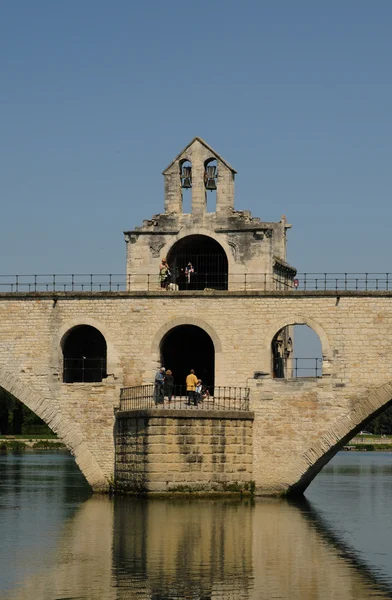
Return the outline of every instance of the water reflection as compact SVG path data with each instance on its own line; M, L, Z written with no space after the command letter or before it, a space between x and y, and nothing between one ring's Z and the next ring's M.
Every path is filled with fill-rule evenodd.
M27 464L17 470L14 463L5 468L0 462L2 481L0 486L1 520L0 530L7 546L12 536L3 524L9 520L9 511L4 507L19 506L19 519L24 525L23 531L14 529L14 544L29 547L29 526L36 532L30 518L26 517L27 506L40 506L45 516L41 523L49 518L52 527L43 529L40 540L39 562L30 555L30 561L19 561L20 555L14 549L9 558L0 552L1 572L11 567L11 561L17 561L18 578L8 590L1 581L1 598L16 600L90 599L117 600L234 599L255 600L276 598L295 600L338 599L351 600L391 598L390 579L382 582L309 502L294 503L270 500L251 502L200 500L137 500L126 498L91 497L85 501L86 489L77 485L77 473L70 458L65 457L72 469L41 467L42 477L32 468L38 478L36 497L32 477ZM45 492L45 486L54 487L52 476L57 482L49 497ZM16 496L13 491L14 484L20 488ZM79 509L75 509L79 493ZM22 472L16 477L15 470Z
M143 589L148 582L149 597L161 600L168 598L210 598L218 593L226 598L247 598L252 579L252 535L253 509L249 502L245 503L204 500L179 500L165 501L157 500L142 502L121 498L115 500L115 515L113 565L119 592L118 599L137 597L130 595L130 589L134 589L133 577L142 582Z

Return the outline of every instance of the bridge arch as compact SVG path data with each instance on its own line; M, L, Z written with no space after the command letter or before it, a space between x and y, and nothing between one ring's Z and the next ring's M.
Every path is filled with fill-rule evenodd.
M325 431L314 444L304 452L298 464L299 472L294 473L294 482L289 488L289 494L302 494L320 471L335 455L346 444L374 418L392 404L392 380L379 387L367 390L353 399L351 410L335 422L332 427Z
M197 289L201 290L210 288L217 289L227 289L228 283L228 262L226 253L221 244L210 236L196 234L194 235L189 235L174 243L169 252L167 259L171 272L171 278L179 285L179 289ZM192 275L186 275L188 265L192 265Z
M155 370L160 366L161 354L161 346L162 342L169 332L180 326L194 326L203 330L211 339L214 347L215 355L215 385L224 385L224 367L222 345L219 337L214 328L207 322L200 318L191 316L185 317L186 316L173 318L164 323L156 333L153 339L151 350L153 358L153 369ZM151 380L151 374L148 374L149 380Z
M63 383L88 382L101 382L107 375L107 346L105 338L98 329L89 325L78 325L69 330L63 337L61 343L63 355Z
M297 325L306 325L312 329L318 336L321 342L323 361L323 375L329 373L330 363L333 358L333 354L327 334L321 325L311 317L295 314L288 317L287 316L276 319L268 329L265 336L261 353L261 359L262 369L266 372L270 372L271 368L271 345L276 334L284 328Z
M45 422L57 435L74 457L81 471L93 489L97 491L107 489L107 481L101 468L94 457L89 450L84 440L82 435L77 429L76 425L60 414L58 406L54 406L52 399L44 396L38 391L34 389L30 383L28 385L11 373L0 366L0 386L24 404Z
M63 323L57 333L54 343L55 354L53 357L53 362L58 365L59 372L62 372L62 368L63 354L62 349L64 341L68 333L74 328L86 325L94 328L98 330L105 340L106 344L106 368L107 376L113 376L117 379L119 375L118 370L119 369L118 365L119 363L116 349L112 339L110 330L102 323L100 321L89 316L85 316L82 318L74 319L70 319Z
M168 257L172 248L179 242L190 236L204 236L213 240L219 244L225 253L228 263L228 270L229 274L235 271L235 261L232 249L222 236L220 236L210 229L198 226L187 226L182 229L176 237L171 240L161 248L160 252L162 257Z

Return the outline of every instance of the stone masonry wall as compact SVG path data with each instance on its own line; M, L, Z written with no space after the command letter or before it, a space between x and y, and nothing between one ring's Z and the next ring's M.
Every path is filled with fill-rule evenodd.
M255 412L253 477L259 490L281 491L289 488L309 473L313 465L320 466L320 458L335 448L337 443L349 434L360 430L360 424L392 399L392 294L388 292L293 292L260 293L200 292L158 293L0 294L0 385L15 395L47 422L73 453L82 471L95 489L104 488L114 469L114 408L119 402L121 386L151 383L160 360L160 343L167 332L178 325L187 324L199 326L210 335L215 347L215 385L251 387L252 408ZM323 375L321 379L299 382L271 379L271 340L282 327L302 323L310 325L320 337L324 354ZM72 327L83 324L94 326L104 335L107 344L108 376L102 383L63 383L61 339Z
M249 490L252 477L252 427L253 415L249 413L214 413L200 410L191 415L189 411L157 410L137 411L138 416L133 416L132 412L120 412L116 414L116 431L115 435L116 451L115 482L118 489L127 492L216 491L234 491Z

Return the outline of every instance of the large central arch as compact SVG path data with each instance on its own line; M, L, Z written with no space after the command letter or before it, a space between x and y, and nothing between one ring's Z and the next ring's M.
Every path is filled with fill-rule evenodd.
M221 386L225 384L225 371L224 358L221 341L219 336L215 330L208 322L203 319L190 315L188 316L183 316L170 319L157 330L152 341L151 350L155 368L161 365L162 356L161 355L161 347L162 341L169 332L175 328L183 325L188 326L193 325L203 330L209 337L212 341L214 349L214 385ZM170 365L163 365L171 369ZM150 379L151 375L149 372L148 376Z
M175 327L166 333L162 339L160 346L161 358L161 364L170 369L173 373L175 385L184 388L185 379L192 368L195 372L196 376L201 379L204 385L213 388L215 381L215 351L213 341L206 331L199 326L182 324ZM185 390L181 390L181 394Z

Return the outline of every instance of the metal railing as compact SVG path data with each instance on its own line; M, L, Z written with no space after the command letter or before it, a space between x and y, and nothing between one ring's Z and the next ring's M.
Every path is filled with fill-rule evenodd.
M93 358L80 357L76 358L63 358L63 379L64 383L75 383L79 382L83 383L94 382L101 382L105 376L106 378L106 359L102 358Z
M120 394L120 410L124 411L154 408L194 409L198 409L218 411L249 411L249 388L234 387L204 386L200 395L195 394L195 400L188 395L184 386L176 385L171 389L165 388L163 389L153 384L142 385L122 388Z
M275 378L286 379L298 379L308 377L316 378L322 376L322 371L323 359L318 357L304 358L297 357L287 358L288 359L280 358L275 359L274 364L274 374Z
M127 289L127 280L125 274L35 274L33 275L0 275L0 292L49 292L100 291L123 291Z
M304 290L315 291L319 290L324 291L330 290L341 291L388 291L392 290L392 273L349 273L299 273L293 280L293 287L299 290Z
M291 290L306 291L392 291L392 273L298 273L293 279L289 278L285 279L275 274L267 273L228 274L223 278L216 279L213 274L203 273L197 281L183 282L166 282L162 285L157 274L144 274L53 274L13 275L0 275L0 292L26 292L108 292L131 291L154 291L171 292L221 290L238 291L250 291L254 290L267 291Z

